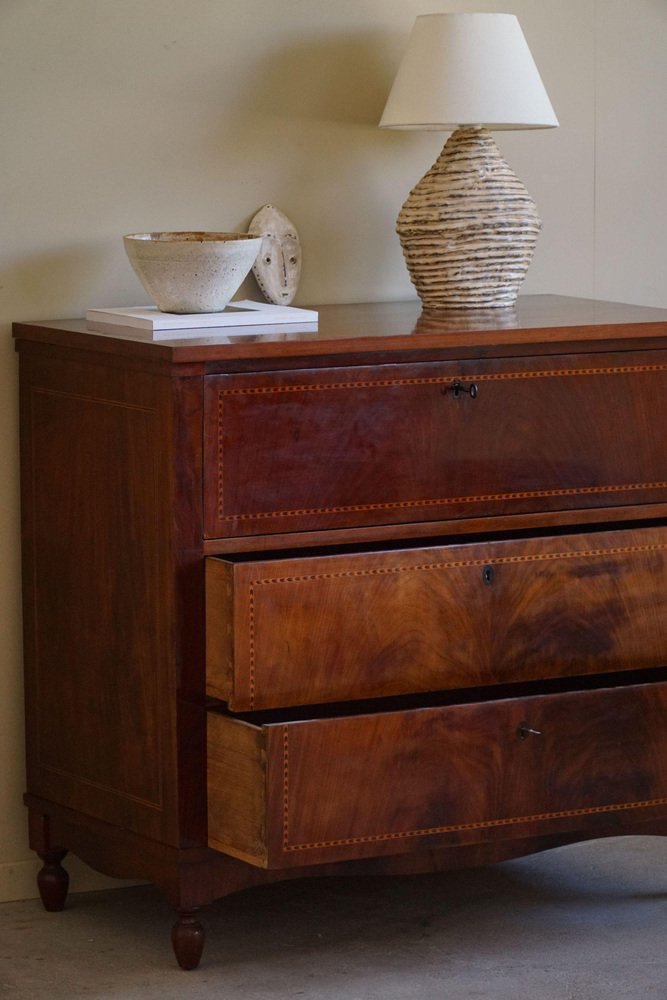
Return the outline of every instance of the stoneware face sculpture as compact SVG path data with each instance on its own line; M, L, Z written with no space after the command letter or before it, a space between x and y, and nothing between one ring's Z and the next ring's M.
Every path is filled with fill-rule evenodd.
M300 277L302 256L300 242L296 229L290 220L278 209L271 205L265 205L252 219L248 232L254 236L261 236L263 240L260 251L253 266L253 271L260 288L267 301L276 304L288 305L292 302L296 293Z

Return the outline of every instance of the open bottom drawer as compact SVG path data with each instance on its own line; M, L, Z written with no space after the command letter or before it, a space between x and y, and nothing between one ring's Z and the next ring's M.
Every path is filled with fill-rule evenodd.
M209 846L259 866L281 868L486 840L499 836L508 839L571 830L619 827L667 814L667 682L654 683L358 715L254 724L211 711L208 724Z

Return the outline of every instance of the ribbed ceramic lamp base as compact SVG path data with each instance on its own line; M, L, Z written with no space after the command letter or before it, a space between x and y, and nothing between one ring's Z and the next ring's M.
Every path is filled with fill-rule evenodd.
M508 306L514 302L531 261L541 224L534 202L521 182L503 159L490 133L484 128L460 128L450 136L438 160L411 192L398 217L397 229L411 279L425 308L480 308Z

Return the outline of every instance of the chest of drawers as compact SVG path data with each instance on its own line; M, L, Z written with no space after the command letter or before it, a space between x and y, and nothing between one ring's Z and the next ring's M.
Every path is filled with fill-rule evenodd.
M89 332L80 320L15 325L20 355L27 753L31 845L44 861L37 883L47 909L63 908L67 891L66 851L108 874L154 881L179 912L172 936L179 964L197 966L205 935L196 911L217 897L264 882L313 874L430 871L499 860L591 837L667 830L667 311L539 295L520 300L516 310L428 316L411 303L323 307L318 332L234 329L197 339L148 342L138 334Z

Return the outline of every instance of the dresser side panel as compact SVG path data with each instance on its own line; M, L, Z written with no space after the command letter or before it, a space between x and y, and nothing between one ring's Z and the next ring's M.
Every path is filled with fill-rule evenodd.
M176 726L171 513L171 404L169 379L48 357L48 349L42 357L21 358L24 583L28 773L28 792L139 833L173 842L178 839L176 804Z

